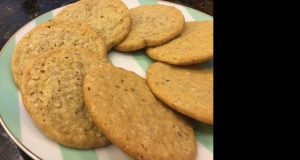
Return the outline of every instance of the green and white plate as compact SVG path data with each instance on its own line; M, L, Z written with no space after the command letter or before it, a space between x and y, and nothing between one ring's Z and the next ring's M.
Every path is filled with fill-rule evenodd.
M132 159L114 145L112 144L107 147L87 150L82 150L65 147L55 142L43 134L39 128L34 123L24 108L21 98L20 92L14 82L11 71L11 60L14 47L25 34L37 25L52 18L65 7L61 7L44 14L31 21L24 26L12 36L2 49L0 55L0 121L8 134L21 149L34 159L53 160L127 160ZM122 54L120 51L110 50L108 56L111 62L116 66L124 68L135 72L146 79L145 71L147 67L155 61L148 57L143 50L136 51L131 54ZM196 121L192 121L195 126L195 133L197 141L197 160L213 160L213 126ZM164 1L142 0L123 0L129 9L137 6L151 4L161 4L174 6L182 12L186 21L205 20L213 20L213 17L193 9L180 5ZM213 68L213 61L209 61L204 63L208 68Z

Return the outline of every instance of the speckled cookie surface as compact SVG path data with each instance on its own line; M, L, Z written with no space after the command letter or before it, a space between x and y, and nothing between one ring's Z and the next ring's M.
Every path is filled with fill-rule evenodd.
M140 6L129 9L130 13L132 24L131 22L130 30L128 34L125 39L116 46L115 45L115 49L121 51L132 51L136 50L141 49L147 46L155 46L160 45L172 39L177 36L182 32L184 25L185 20L183 15L180 10L176 8L171 6L161 5L146 5L144 6Z
M51 21L44 22L38 25L28 32L17 44L14 50L12 57L12 63L11 65L13 78L18 87L20 88L21 79L23 74L24 70L31 61L40 54L52 49L60 47L74 46L89 49L99 53L104 57L107 57L107 51L106 46L104 42L100 36L95 30L84 24L72 21L60 20L49 20Z
M183 115L169 108L154 96L147 85L146 80L135 73L118 67L99 67L91 70L86 76L84 80L84 98L89 113L94 122L109 139L118 147L134 159L142 159L147 160L158 159L183 160L181 159L192 160L196 159L197 150L196 141L193 129Z
M176 66L160 62L155 62L149 66L146 72L146 77L147 83L153 93L160 99L172 108L190 117L208 124L213 124L213 72L211 69L205 68L199 65L185 66Z
M128 9L126 5L120 0L82 0L67 6L54 17L54 19L69 19L78 21L86 24L95 29L101 36L105 42L109 51L114 45L115 45L122 41L128 33L130 25L130 17Z
M88 71L93 68L104 64L111 65L106 58L104 58L98 53L86 49L71 47L51 50L37 57L26 69L22 78L21 93L23 103L26 110L43 133L55 141L68 147L84 149L107 146L110 142L100 130L96 126L92 121L86 109L83 97L82 87L83 79Z
M213 59L213 21L199 21L185 22L185 26L182 32L179 36L164 44L159 46L146 48L146 54L150 57L158 61L176 65L184 65L195 64L207 61Z

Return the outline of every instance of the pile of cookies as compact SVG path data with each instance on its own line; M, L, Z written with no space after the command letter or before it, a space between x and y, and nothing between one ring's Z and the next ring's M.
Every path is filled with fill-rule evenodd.
M134 159L195 159L197 152L197 147L193 127L189 122L189 117L205 123L213 125L213 75L211 70L202 66L201 63L213 59L213 31L212 21L204 21L186 22L181 12L173 6L153 5L140 6L130 9L120 0L81 0L64 8L53 19L38 25L27 33L17 44L13 53L11 66L14 80L21 92L22 100L25 108L33 120L43 133L55 141L68 147L82 149L87 149L106 146L112 143ZM149 66L146 73L146 79L133 72L113 65L107 58L107 52L112 49L119 50L125 54L129 51L145 49L147 55L157 61Z

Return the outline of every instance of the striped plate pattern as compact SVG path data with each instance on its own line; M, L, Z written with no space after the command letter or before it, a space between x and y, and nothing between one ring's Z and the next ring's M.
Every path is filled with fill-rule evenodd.
M62 7L46 13L40 16L28 23L17 32L11 38L3 48L0 54L0 121L10 136L17 144L21 148L34 159L55 160L109 160L128 160L132 159L114 145L109 145L108 147L88 150L81 150L69 148L61 145L53 141L44 135L34 123L24 108L21 98L20 93L13 80L11 70L11 59L14 47L25 34L37 25L52 18L65 7ZM115 65L135 72L146 79L145 72L148 66L155 61L146 55L144 51L136 51L131 54L123 54L114 50L110 50L108 54L109 60ZM195 126L195 132L198 148L197 160L213 160L213 126L202 123L200 122L194 121L192 122ZM164 1L144 0L123 0L129 9L137 6L151 4L161 4L174 6L182 12L186 21L205 20L213 20L213 17L193 9L180 5ZM213 69L213 60L204 63L205 66Z

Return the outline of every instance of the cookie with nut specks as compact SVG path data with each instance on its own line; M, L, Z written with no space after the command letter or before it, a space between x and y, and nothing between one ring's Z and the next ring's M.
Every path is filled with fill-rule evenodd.
M55 48L72 46L89 49L99 53L102 57L107 57L107 49L105 44L103 40L100 36L95 30L84 24L77 22L66 20L49 20L51 21L44 22L38 25L28 32L17 44L14 50L12 57L12 64L11 64L13 79L20 89L23 72L29 63L36 57L42 53Z
M165 63L159 62L155 62L149 66L146 72L146 77L147 83L152 92L161 100L169 106L174 109L182 113L199 121L209 124L213 124L213 70L204 67L199 64L195 65L185 66L178 66L172 65Z
M197 151L196 141L193 129L187 120L185 116L171 109L154 96L148 87L145 79L133 72L117 67L110 67L102 66L93 69L85 76L83 90L85 103L88 111L93 121L110 140L119 148L134 159L139 159L150 160L154 159L175 160L195 160Z
M130 23L130 17L128 9L126 5L120 0L83 0L76 2L67 6L54 17L54 19L69 19L78 21L86 24L93 28L98 32L105 42L108 50L109 50L125 38L129 31Z
M109 61L100 54L83 48L69 47L54 49L40 55L34 59L26 69L22 77L21 94L22 100L25 108L35 123L41 130L46 135L57 142L68 147L82 149L102 147L111 143L92 121L86 109L83 97L82 87L83 79L87 72L91 69L105 64L108 65L112 65Z
M135 7L130 9L131 23L130 30L128 34L124 40L114 47L116 50L123 51L132 51L144 48L148 46L155 46L160 45L169 41L180 34L183 29L185 20L183 15L180 10L172 6L162 5L156 4L158 5L148 5Z
M146 54L153 59L157 61L163 62L175 65L187 65L201 63L213 59L213 21L204 20L206 21L197 21L185 22L185 26L182 32L179 36L164 44L159 46L146 48Z

